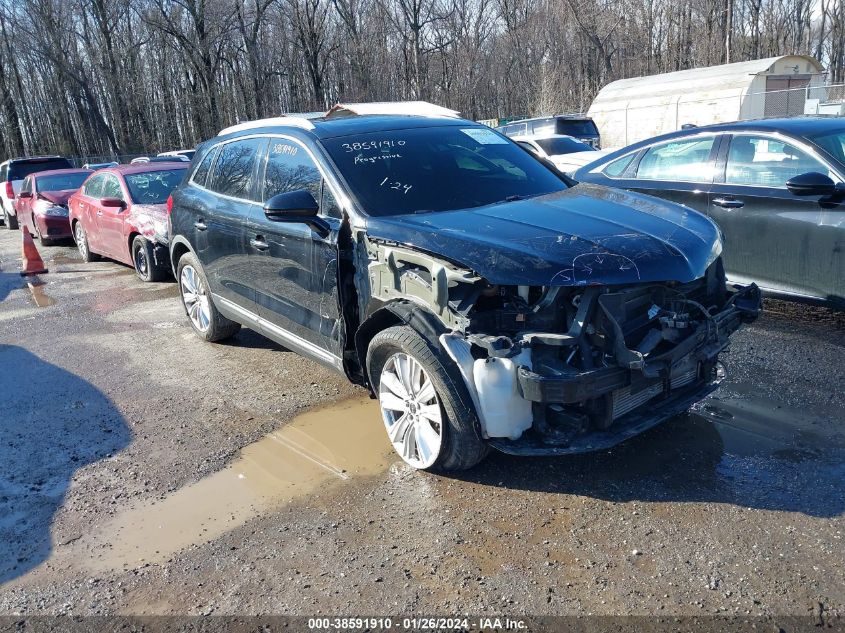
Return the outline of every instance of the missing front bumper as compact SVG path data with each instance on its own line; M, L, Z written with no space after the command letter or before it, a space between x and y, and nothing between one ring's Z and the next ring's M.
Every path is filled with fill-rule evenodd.
M553 455L586 452L607 448L683 412L717 388L716 368L719 355L728 345L730 336L744 323L753 321L759 313L761 305L760 291L754 285L736 290L718 313L713 314L693 333L666 351L656 354L617 353L618 366L579 370L568 367L551 368L548 363L535 371L525 365L518 368L516 376L519 394L533 405L534 422L531 428L518 439L490 438L491 445L501 451L519 454Z
M672 418L685 413L695 404L705 398L718 388L718 382L714 381L702 385L698 385L679 390L664 399L647 404L615 421L612 427L603 431L592 431L574 438L565 445L549 445L543 436L531 432L524 434L519 440L495 439L488 440L491 447L505 453L524 456L547 456L583 453L608 449Z

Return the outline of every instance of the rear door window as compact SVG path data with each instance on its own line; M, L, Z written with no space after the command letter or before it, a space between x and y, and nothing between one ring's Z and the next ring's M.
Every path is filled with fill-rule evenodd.
M660 180L709 183L713 181L714 162L711 158L711 152L716 136L708 136L676 140L650 147L641 160L637 170L637 178L649 180Z
M83 186L82 192L85 196L93 198L100 198L103 187L104 176L102 173L91 177Z
M208 188L218 193L235 198L255 200L254 174L258 155L267 142L266 138L252 138L239 141L233 141L222 146L210 177Z

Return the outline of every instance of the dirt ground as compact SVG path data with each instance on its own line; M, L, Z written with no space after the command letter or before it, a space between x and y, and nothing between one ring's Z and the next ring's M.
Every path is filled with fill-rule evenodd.
M83 265L72 246L40 248L50 271L33 290L18 276L21 233L0 230L0 614L585 614L776 614L837 616L845 612L845 314L770 300L760 321L738 333L725 360L730 376L715 395L695 410L609 451L564 458L528 459L495 454L474 470L451 477L414 472L392 455L373 402L341 377L244 329L228 344L206 344L194 337L181 308L174 282L142 285L129 268L109 261Z

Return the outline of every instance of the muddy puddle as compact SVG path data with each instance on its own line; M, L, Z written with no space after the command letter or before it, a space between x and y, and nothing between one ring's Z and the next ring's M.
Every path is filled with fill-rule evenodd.
M27 284L30 291L32 300L35 305L40 308L50 307L56 304L56 300L47 294L45 290L46 285L42 282L31 282Z
M328 485L349 485L353 479L383 472L394 459L376 403L366 397L357 397L304 413L262 439L242 449L239 457L226 468L160 499L126 509L92 536L90 558L84 563L92 572L166 561L175 553L193 544L200 544L217 537L262 513L311 494Z

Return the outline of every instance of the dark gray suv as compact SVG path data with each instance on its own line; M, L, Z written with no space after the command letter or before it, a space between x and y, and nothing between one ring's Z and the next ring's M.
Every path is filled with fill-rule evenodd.
M685 410L716 388L717 358L741 323L756 318L760 299L756 288L727 288L720 259L721 241L717 227L707 217L655 199L588 185L576 185L496 131L432 108L417 115L360 115L337 109L320 119L279 118L234 126L199 147L191 172L170 199L171 256L185 309L196 334L209 342L228 338L244 324L289 348L344 373L378 398L387 433L399 456L416 468L466 469L480 461L491 447L514 454L562 454L606 448Z

